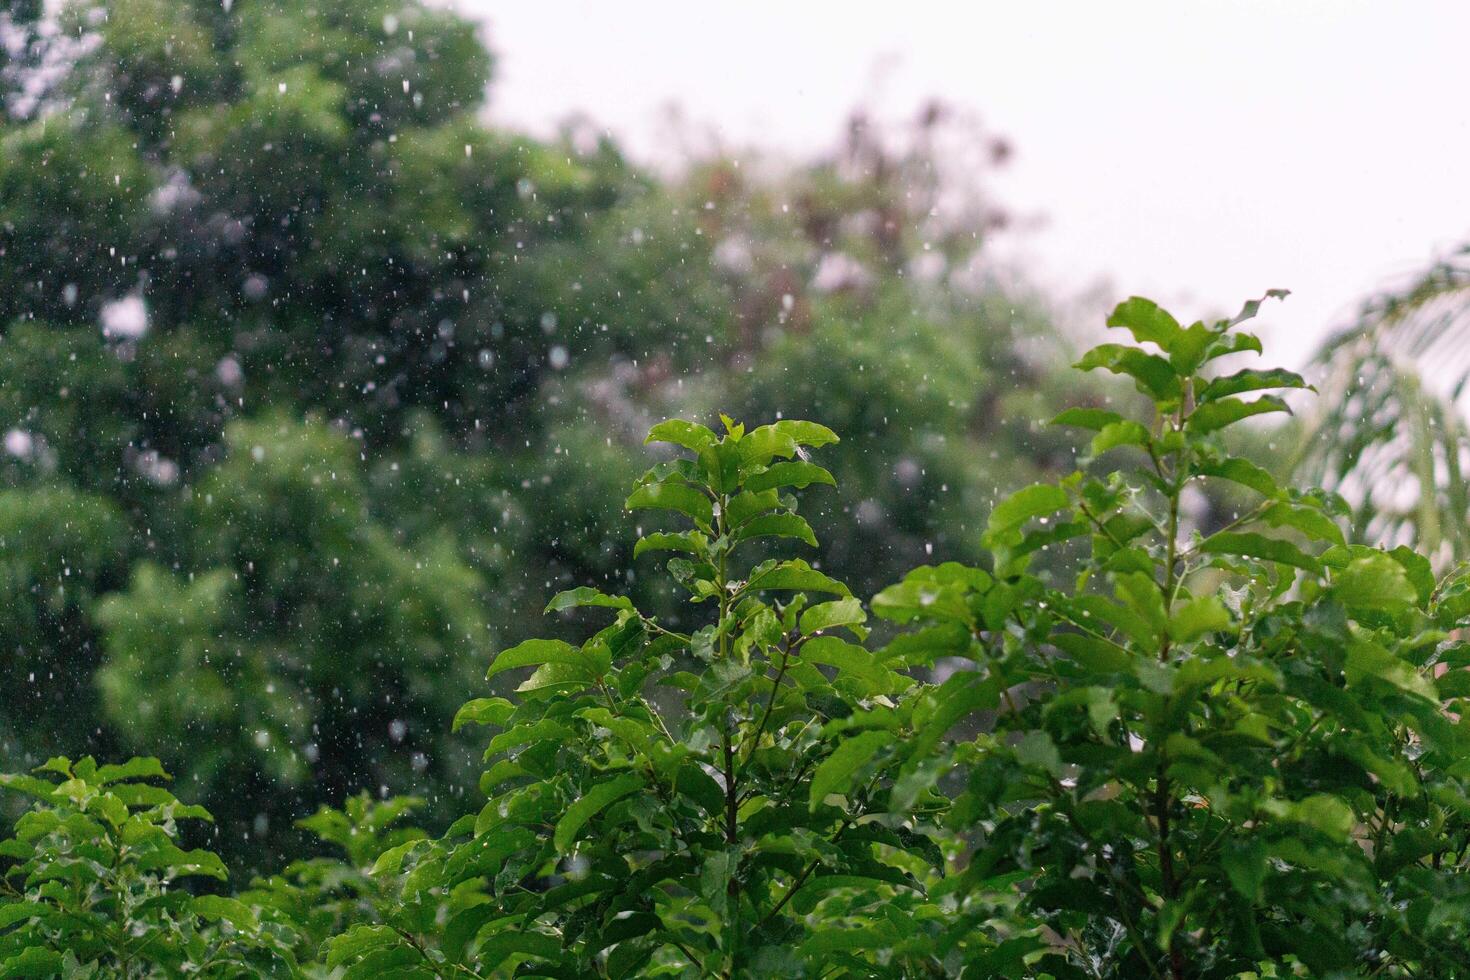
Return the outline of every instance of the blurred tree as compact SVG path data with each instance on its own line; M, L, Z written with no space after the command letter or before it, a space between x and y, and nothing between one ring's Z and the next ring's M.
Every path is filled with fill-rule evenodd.
M573 283L562 305L578 329L607 333L616 345L612 372L603 361L543 389L549 417L595 417L606 435L631 442L658 416L712 417L722 409L750 418L772 410L788 417L829 419L845 440L827 454L843 492L814 517L827 561L861 554L866 561L852 575L859 591L878 587L893 571L938 556L972 560L979 544L974 522L1010 487L1070 463L1070 440L1027 422L1041 411L1027 401L1054 403L1049 379L1067 351L1036 298L1001 287L981 253L1008 218L977 191L976 178L1008 158L1009 147L967 120L936 104L905 126L884 129L856 114L844 143L830 156L796 167L762 166L762 161L724 157L700 162L681 180L609 214L598 230L601 260ZM586 445L564 465L609 473L619 464ZM616 523L591 535L595 541L616 539ZM619 566L606 560L594 573Z
M0 490L0 623L6 679L0 723L0 749L9 757L35 757L68 743L93 745L98 710L90 679L101 655L90 613L99 593L118 584L126 571L124 557L129 532L123 519L109 500L63 487L40 487L30 490Z
M0 623L8 686L0 695L0 738L25 761L123 747L161 755L218 815L230 856L295 846L288 818L360 788L421 793L432 825L474 760L447 735L448 721L496 639L523 635L538 620L532 600L560 587L626 575L630 518L615 503L638 469L634 446L656 416L732 410L829 418L847 440L831 455L845 490L814 497L827 559L862 554L861 589L889 581L914 560L975 557L975 521L997 496L1068 460L1068 443L1009 420L1035 417L1060 346L1034 300L999 287L982 251L1007 218L974 188L1009 147L937 105L897 129L855 118L844 143L827 158L787 167L717 151L669 179L635 172L608 138L582 125L544 142L488 127L481 118L493 61L468 20L418 0L75 0L58 8L9 3L0 155L0 544L13 608ZM621 582L653 611L670 607L639 580Z
M193 489L180 527L194 572L182 578L148 561L136 566L128 590L107 597L98 615L110 657L98 675L107 717L133 742L156 746L180 777L209 799L226 798L252 788L227 815L262 833L260 822L286 827L311 799L341 799L361 786L465 785L467 760L449 746L445 719L482 670L489 646L477 596L482 584L444 533L414 549L397 545L390 530L374 519L360 475L359 449L350 439L321 425L269 417L228 426L225 457ZM298 788L296 794L272 791L271 786Z

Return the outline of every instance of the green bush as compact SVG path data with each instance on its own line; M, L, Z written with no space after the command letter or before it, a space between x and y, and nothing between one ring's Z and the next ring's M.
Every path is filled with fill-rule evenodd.
M1470 650L1454 633L1470 614L1470 578L1458 572L1437 583L1427 560L1403 547L1389 552L1345 543L1339 524L1345 506L1331 495L1279 487L1263 468L1224 451L1221 431L1247 418L1288 408L1278 396L1243 394L1306 386L1298 376L1281 370L1202 371L1220 359L1261 348L1257 339L1234 328L1260 305L1253 301L1231 322L1183 327L1155 304L1134 298L1115 309L1108 325L1128 329L1137 343L1098 346L1078 364L1127 375L1152 407L1140 420L1096 408L1067 410L1054 421L1094 432L1089 456L1128 456L1117 468L1093 463L1057 484L1027 487L993 509L986 536L994 561L989 573L950 566L919 570L872 600L877 614L918 627L896 643L930 644L975 666L948 682L990 715L980 738L952 743L935 771L965 774L948 816L950 829L973 843L959 893L1021 892L1014 925L1029 937L976 974L1025 972L1056 976L1460 976L1470 965L1466 733L1462 705ZM1188 494L1198 481L1229 480L1250 490L1259 502L1207 537L1188 527ZM1060 587L1028 569L1037 552L1080 544L1074 578Z
M634 559L658 552L683 609L651 616L628 598L585 587L555 595L547 610L607 619L580 643L534 638L499 653L488 672L522 677L512 696L468 701L453 726L488 726L482 805L436 837L399 825L417 801L356 798L301 823L344 856L300 861L229 899L177 884L184 876L224 877L217 857L179 847L176 820L207 816L155 786L163 771L148 759L113 768L53 759L36 775L3 779L38 800L1 847L0 970L5 975L284 975L359 977L641 976L982 977L1458 977L1470 970L1470 766L1464 700L1469 698L1470 573L1437 578L1422 555L1346 544L1337 497L1278 486L1263 468L1226 451L1227 427L1288 406L1274 391L1306 387L1286 370L1221 370L1220 361L1261 348L1239 325L1260 303L1230 321L1184 327L1150 301L1133 298L1108 319L1135 342L1098 346L1078 364L1131 378L1148 408L1136 417L1098 407L1071 409L1053 421L1094 432L1081 469L1057 483L1032 485L993 507L984 536L989 566L924 565L872 598L882 637L842 581L790 554L817 541L794 495L834 481L810 456L837 437L816 423L784 420L752 429L665 421L648 438L676 449L639 479L625 506L674 523L641 531ZM1218 529L1193 527L1191 495L1203 480L1236 483L1257 501Z
M294 926L263 909L226 896L192 894L175 883L194 876L224 880L227 872L219 857L207 850L179 847L180 820L210 820L204 808L180 803L166 790L148 781L168 778L156 760L136 758L123 765L98 765L89 757L76 762L56 757L38 769L39 775L0 776L0 785L31 795L38 801L16 824L15 835L0 844L0 854L9 864L0 883L0 963L6 977L35 976L291 976L299 973L293 956Z

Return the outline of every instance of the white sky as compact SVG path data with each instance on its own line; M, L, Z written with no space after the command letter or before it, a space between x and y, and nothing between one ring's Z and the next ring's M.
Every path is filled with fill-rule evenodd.
M755 146L794 156L829 146L851 107L875 95L885 116L907 114L932 95L973 111L1017 151L1005 176L991 183L999 203L1044 221L1007 245L1034 280L1064 300L1104 283L1109 299L1139 292L1173 305L1180 318L1228 312L1270 287L1290 288L1294 295L1262 320L1277 361L1300 364L1324 329L1350 313L1361 296L1442 254L1470 235L1470 3L1331 0L1153 0L1149 2L908 2L759 0L720 4L667 0L457 0L457 7L484 20L500 62L491 100L492 119L543 133L571 113L582 111L614 131L638 160L655 160L670 149L665 111L672 102L731 147Z

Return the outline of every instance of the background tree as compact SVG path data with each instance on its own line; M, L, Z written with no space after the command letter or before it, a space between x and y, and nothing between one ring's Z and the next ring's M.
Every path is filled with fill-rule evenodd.
M21 768L54 754L115 756L146 745L218 819L219 847L230 859L303 845L286 818L360 788L419 793L434 827L476 755L446 730L464 683L500 642L529 634L541 596L571 584L602 583L678 620L669 590L632 577L618 492L647 464L640 440L653 419L726 407L830 417L854 435L830 460L845 489L809 515L825 543L816 563L862 555L854 585L870 589L931 549L966 556L976 547L973 520L1002 491L1065 459L1069 450L1012 418L1045 387L1058 341L1034 301L996 286L983 249L1005 218L975 187L1008 147L936 106L896 129L858 119L830 155L794 166L712 152L671 179L641 173L585 126L539 141L486 124L484 95L495 63L468 20L414 1L306 0L77 0L56 10L11 3L0 152L0 481L6 611L0 630L7 684L0 698L0 746Z

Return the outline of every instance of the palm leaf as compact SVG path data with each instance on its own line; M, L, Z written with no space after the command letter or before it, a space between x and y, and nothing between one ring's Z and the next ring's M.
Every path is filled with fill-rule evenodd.
M1316 354L1314 366L1323 379L1315 408L1304 426L1294 466L1298 477L1336 490L1352 503L1352 535L1361 541L1416 545L1442 565L1470 559L1470 434L1465 423L1465 391L1470 375L1470 249L1469 245L1406 284L1366 301L1354 322L1333 334Z

